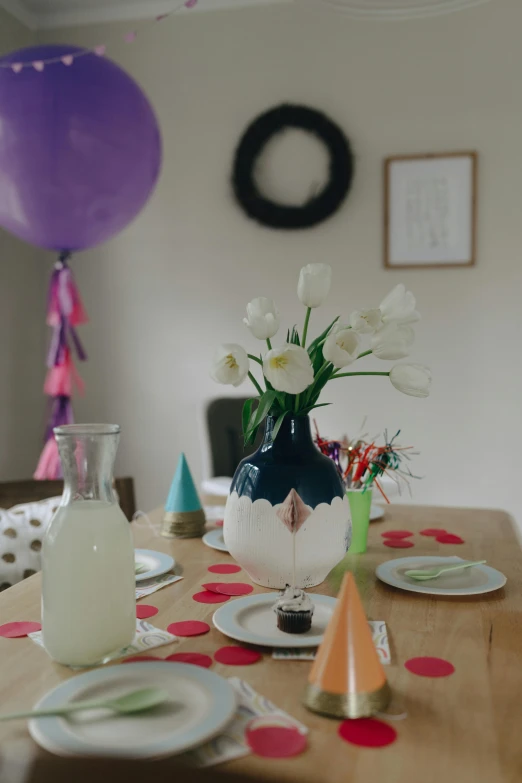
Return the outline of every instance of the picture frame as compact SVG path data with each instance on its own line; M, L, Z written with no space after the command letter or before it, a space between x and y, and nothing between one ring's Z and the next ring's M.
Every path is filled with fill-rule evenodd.
M462 152L432 153L387 157L384 162L384 267L394 269L474 266L476 262L478 154L475 150Z

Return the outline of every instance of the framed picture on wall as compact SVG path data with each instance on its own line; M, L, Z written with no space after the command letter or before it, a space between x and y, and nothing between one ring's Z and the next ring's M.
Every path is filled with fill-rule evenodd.
M478 156L476 152L456 152L448 153L389 157L384 162L384 265L389 268L405 268L471 266L475 264L476 248L477 177L477 164Z

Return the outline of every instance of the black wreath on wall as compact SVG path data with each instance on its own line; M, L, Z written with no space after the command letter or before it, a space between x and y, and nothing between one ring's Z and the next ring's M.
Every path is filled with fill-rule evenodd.
M283 104L262 114L251 123L241 140L235 154L232 182L236 199L247 215L261 224L272 228L288 230L310 228L326 220L336 212L350 191L354 173L354 160L349 141L339 127L323 113L302 105ZM310 133L325 145L329 154L329 179L321 192L311 197L304 205L298 206L279 204L265 197L258 188L255 176L256 164L267 143L275 136L290 128L297 128Z

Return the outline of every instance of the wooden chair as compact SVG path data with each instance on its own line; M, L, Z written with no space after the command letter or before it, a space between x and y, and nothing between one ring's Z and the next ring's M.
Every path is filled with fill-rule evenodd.
M57 480L38 481L32 480L27 480L7 482L0 482L0 508L6 509L18 504L34 502L61 495L63 491L63 481ZM136 510L134 483L133 478L116 478L115 487L119 497L120 506L128 520L131 521Z

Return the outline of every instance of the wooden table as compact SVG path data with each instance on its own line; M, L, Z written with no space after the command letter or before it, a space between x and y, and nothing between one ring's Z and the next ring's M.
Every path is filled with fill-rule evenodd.
M399 734L397 743L383 749L360 749L345 743L337 735L338 722L313 715L300 702L310 663L272 660L268 652L260 663L247 667L228 667L214 663L213 670L224 676L239 676L310 728L308 751L299 758L272 762L250 756L227 765L232 772L255 772L267 778L304 783L436 783L520 783L522 779L522 554L508 514L496 511L390 506L383 521L371 524L368 554L347 557L347 566L354 572L369 619L387 621L393 664L385 668L397 703L408 712L408 718L394 724ZM384 560L409 554L451 554L456 553L472 560L485 559L508 577L506 588L491 594L463 599L437 599L400 591L376 581L375 567ZM156 536L150 529L134 526L136 545L172 553L180 565L183 580L142 600L161 609L152 622L164 629L172 621L186 619L211 620L215 607L197 603L191 597L210 576L206 570L211 563L228 562L230 556L207 548L200 540L170 541ZM0 639L0 701L2 713L31 706L45 691L75 674L51 662L45 652L28 639ZM0 622L40 619L40 583L38 575L0 594ZM381 532L398 527L417 531L429 527L441 527L464 537L465 545L440 545L431 538L415 535L415 548L406 552L391 550L382 545ZM403 665L408 658L421 655L440 656L453 662L457 672L449 678L429 679L410 674ZM211 654L228 640L214 628L208 635L182 641L177 649ZM28 736L25 723L0 724L0 743ZM331 593L329 582L315 588L315 592ZM164 657L174 650L165 646L157 652ZM152 522L160 522L161 512L153 513ZM242 574L224 579L246 578Z

